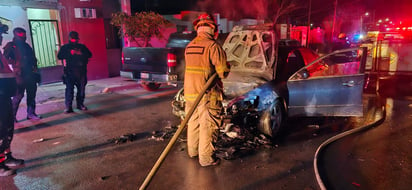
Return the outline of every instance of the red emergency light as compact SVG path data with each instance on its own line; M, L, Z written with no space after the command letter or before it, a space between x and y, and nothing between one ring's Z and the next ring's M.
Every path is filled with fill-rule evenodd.
M121 62L123 66L125 62L124 56L124 53L122 51L121 58Z

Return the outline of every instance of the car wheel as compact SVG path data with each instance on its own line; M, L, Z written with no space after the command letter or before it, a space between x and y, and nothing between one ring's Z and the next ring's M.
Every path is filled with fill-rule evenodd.
M267 110L263 112L260 121L259 126L259 130L265 134L274 138L282 131L282 128L284 123L285 117L285 110L284 105L281 100L276 100Z
M176 116L180 118L182 119L180 120L184 120L185 116L185 103L184 94L184 90L182 87L174 97L172 101L172 113Z
M160 85L159 83L143 83L141 84L143 88L149 91L154 91L158 89L159 89Z

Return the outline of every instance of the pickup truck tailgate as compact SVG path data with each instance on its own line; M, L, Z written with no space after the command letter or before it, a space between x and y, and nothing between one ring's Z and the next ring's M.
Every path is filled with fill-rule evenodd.
M167 55L171 49L165 48L149 48L129 47L123 49L124 62L122 70L127 71L135 71L147 73L167 73L168 68L167 63Z

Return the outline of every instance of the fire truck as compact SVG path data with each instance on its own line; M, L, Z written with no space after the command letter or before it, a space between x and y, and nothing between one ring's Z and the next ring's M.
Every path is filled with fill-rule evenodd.
M368 48L368 55L366 65L366 71L367 77L365 83L365 90L377 90L378 92L394 94L398 93L410 93L412 86L412 32L403 31L401 32L388 32L372 31L367 33L365 39L361 42L360 46Z

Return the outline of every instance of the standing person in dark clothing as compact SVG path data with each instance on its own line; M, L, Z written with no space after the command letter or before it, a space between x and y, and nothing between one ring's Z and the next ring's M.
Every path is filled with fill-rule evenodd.
M76 86L77 91L76 98L77 108L80 110L87 110L87 108L84 104L85 94L85 89L87 82L87 68L88 60L92 55L89 49L84 45L79 43L79 34L75 31L71 31L69 34L69 43L62 46L58 53L58 59L66 60L65 68L64 68L66 76L65 82L66 86L65 95L65 102L66 108L63 113L73 113L72 103L74 94L74 86Z
M17 88L16 94L13 96L12 101L15 120L17 123L16 116L19 105L24 95L25 90L27 94L26 104L27 102L27 119L32 120L38 120L42 118L35 113L36 104L35 100L37 89L37 82L36 78L37 68L37 60L33 50L27 42L26 44L26 31L22 28L18 27L13 30L14 39L11 42L7 43L4 49L4 56L8 59L10 64L12 64L14 73L16 74Z
M16 80L15 75L8 65L8 62L0 50L0 176L7 176L15 174L15 170L10 169L9 167L23 165L24 161L20 159L16 159L11 155L10 146L11 142L13 138L14 128L14 117L12 104L11 97L15 95L16 89ZM0 21L0 46L2 43L2 34L7 33L8 27L7 25L3 25Z

